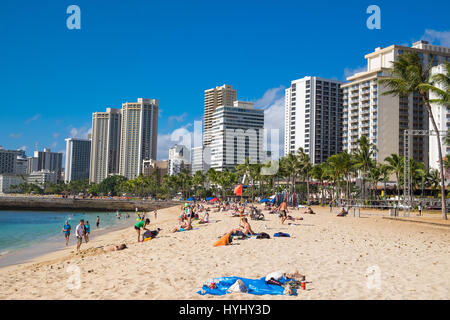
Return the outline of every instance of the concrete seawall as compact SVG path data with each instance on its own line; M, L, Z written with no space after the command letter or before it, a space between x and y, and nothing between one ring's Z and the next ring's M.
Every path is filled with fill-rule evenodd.
M149 211L157 209L166 208L172 206L179 205L180 202L174 201L162 201L140 200L97 199L73 199L34 197L0 197L0 210L44 210L59 211L63 210L78 211L133 211L137 208L144 211Z

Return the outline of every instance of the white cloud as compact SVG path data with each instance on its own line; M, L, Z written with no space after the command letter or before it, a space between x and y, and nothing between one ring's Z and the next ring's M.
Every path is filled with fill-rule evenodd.
M87 139L89 133L90 134L92 132L92 128L83 127L77 128L73 127L70 129L69 136L71 138L76 138L83 139Z
M157 158L160 160L168 159L168 152L169 148L170 148L176 144L180 144L185 145L190 150L192 146L192 141L193 133L186 128L189 127L193 124L189 124L185 126L175 129L172 133L164 134L159 134L158 137Z
M39 114L34 115L33 117L26 120L25 123L28 124L39 119L41 115Z
M28 147L24 145L25 146L20 147L19 150L27 151L28 149Z
M56 139L61 135L58 133L53 133L53 138Z
M355 68L345 68L344 71L344 77L347 78L357 73L358 73L362 72L367 71L367 67L359 67Z
M284 86L280 86L280 87L268 89L264 94L263 97L255 101L255 107L265 109L274 103L274 101L278 99L281 93L282 94L283 94Z
M18 139L22 137L22 133L11 133L10 132L9 137L13 139Z
M182 122L187 116L188 114L186 112L182 113L183 114L177 116L173 115L174 116L169 116L168 120L170 121L168 122L174 121L178 122Z
M424 34L421 39L424 40L428 41L433 44L448 47L450 47L450 31L438 31L430 29L426 29Z
M55 149L57 147L58 143L59 142L55 141L51 144L51 149Z

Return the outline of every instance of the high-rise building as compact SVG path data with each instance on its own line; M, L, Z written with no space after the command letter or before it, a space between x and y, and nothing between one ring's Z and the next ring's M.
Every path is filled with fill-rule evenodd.
M106 112L93 112L92 124L90 163L89 178L90 182L100 183L102 181L110 175L118 174L119 170L119 166L121 122L121 109L106 108Z
M91 144L91 140L69 138L65 139L66 143L65 174L64 179L66 183L72 181L89 179L90 160Z
M143 176L146 177L155 174L158 182L160 185L163 181L163 177L167 174L168 174L168 160L159 161L151 159L147 160L143 160Z
M309 155L312 163L321 163L327 160L328 157L342 151L342 90L340 87L343 82L315 77L308 76L297 80L292 81L290 87L285 90L285 156L289 153L295 153L301 147L305 153Z
M431 107L434 118L439 131L448 132L450 129L450 110L446 106L436 103L432 103ZM429 167L439 170L439 160L438 145L436 136L430 134L429 139ZM445 137L445 134L440 133L441 143L441 148L442 156L444 157L450 153L450 146L446 145L444 137ZM450 70L447 71L444 64L441 64L432 68L432 74L444 74ZM440 99L434 92L430 92L430 99ZM430 130L434 130L433 126L430 118L429 122L429 126ZM440 84L436 85L442 90L445 88Z
M264 131L264 110L254 108L252 102L235 101L232 106L219 106L213 114L212 119L212 127L211 131L212 135L211 150L211 167L219 171L226 169L233 170L236 164L243 163L248 156L251 163L260 163L266 161L266 153L263 149Z
M210 144L212 139L211 131L212 127L212 120L213 114L219 106L232 106L237 99L237 91L232 88L232 86L224 84L215 88L205 90L204 105L204 112L203 135L203 145L206 146Z
M156 160L157 152L158 109L159 103L157 99L147 99L139 98L137 102L131 103L127 102L122 105L122 125L121 132L120 155L119 174L129 179L135 179L142 171L143 160Z
M183 145L177 144L169 149L168 170L168 175L176 175L180 173L183 169L187 169L191 172L191 166L190 151L187 147Z
M210 146L202 146L198 147L192 148L192 173L194 174L198 171L205 173L209 170L211 161L211 150Z
M23 174L22 162L21 161L25 156L25 152L22 150L9 150L5 149L0 146L0 174Z
M52 152L51 149L44 148L44 151L35 151L32 159L29 158L30 164L29 168L30 172L29 173L44 171L54 172L57 178L58 182L61 178L62 169L62 163L63 153L57 152Z
M356 149L358 140L363 134L376 146L378 151L374 154L374 158L380 162L393 153L404 155L404 138L403 133L405 129L424 130L429 130L428 112L423 106L421 96L415 92L408 97L401 97L382 94L388 90L382 85L378 84L378 80L389 76L388 69L392 67L392 62L397 60L399 56L407 52L417 52L425 66L429 63L430 53L434 56L433 64L437 65L450 58L450 48L431 45L424 41L418 41L410 47L394 45L384 48L376 48L374 52L366 55L367 63L367 71L358 73L347 78L350 82L342 85L344 97L343 123L344 127L343 140L343 149L350 152ZM425 136L415 136L412 140L411 150L414 160L422 162L427 166L428 162L429 139Z

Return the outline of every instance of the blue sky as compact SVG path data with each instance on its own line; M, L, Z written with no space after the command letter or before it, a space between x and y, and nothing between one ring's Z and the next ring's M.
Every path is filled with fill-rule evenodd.
M158 158L166 158L171 134L175 130L192 130L192 123L203 116L203 90L227 83L238 89L238 99L256 102L256 107L265 108L268 127L278 127L282 124L283 90L292 80L311 75L344 80L345 76L365 66L364 55L373 51L375 47L396 44L410 45L416 40L427 39L433 43L450 46L450 27L448 17L450 2L440 1L382 1L273 1L143 1L57 0L23 1L3 0L0 5L0 33L1 37L0 64L0 146L13 149L23 148L31 155L37 141L40 149L47 147L59 152L65 149L64 138L71 136L85 137L91 126L91 113L110 107L121 108L121 103L135 100L139 97L160 99L160 105ZM66 28L67 7L74 4L81 8L81 30L70 30ZM374 3L381 8L381 30L368 30L366 8Z

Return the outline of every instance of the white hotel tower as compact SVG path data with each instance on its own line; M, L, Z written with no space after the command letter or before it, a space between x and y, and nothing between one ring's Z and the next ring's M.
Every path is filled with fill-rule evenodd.
M363 134L377 147L378 151L374 156L377 161L383 162L386 157L394 153L403 155L404 143L403 133L404 129L429 130L429 118L428 113L422 104L421 97L417 94L413 94L408 97L400 97L389 95L383 95L387 88L378 84L378 80L388 76L388 68L392 68L392 63L402 54L408 52L414 52L418 53L424 65L428 64L430 53L434 56L434 66L438 65L445 61L449 61L450 55L450 48L431 45L424 41L418 41L410 47L394 45L384 48L376 48L374 52L366 55L367 63L367 70L348 77L349 82L342 86L344 93L344 111L343 122L344 126L343 141L343 149L351 152L357 148L357 141ZM411 149L414 160L428 164L429 139L424 136L415 136L412 140Z
M330 156L342 151L342 91L340 87L343 82L315 77L308 76L291 82L291 86L285 90L285 142L284 149L285 155L292 153L296 153L300 147L309 155L312 163L322 163Z

